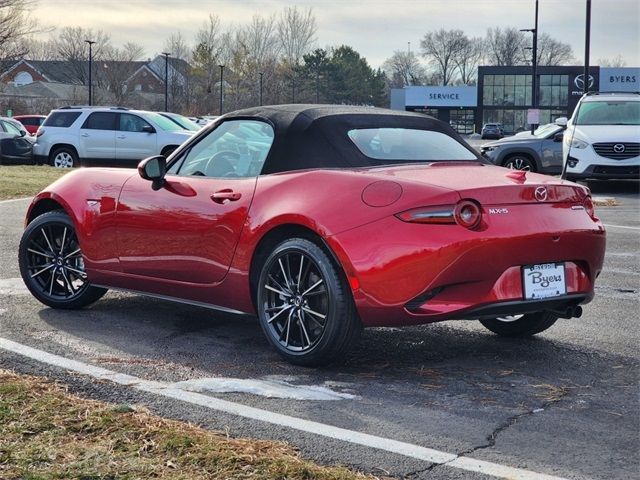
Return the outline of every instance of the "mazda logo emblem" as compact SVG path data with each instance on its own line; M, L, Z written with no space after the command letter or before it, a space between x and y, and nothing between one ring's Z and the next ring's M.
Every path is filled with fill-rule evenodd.
M534 195L536 200L540 202L546 201L548 196L547 190L545 186L540 186L535 189Z
M580 90L584 90L584 74L580 74L575 77L574 82L575 87ZM594 84L594 79L593 75L589 75L589 88L592 88Z
M613 147L613 151L616 153L623 153L625 150L625 145L623 144L615 144Z

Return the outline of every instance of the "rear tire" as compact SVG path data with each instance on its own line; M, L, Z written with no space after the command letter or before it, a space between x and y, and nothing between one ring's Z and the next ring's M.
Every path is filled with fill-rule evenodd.
M256 305L260 324L268 340L285 360L294 364L306 366L319 366L335 363L341 360L357 340L362 329L349 289L338 268L323 249L308 239L293 238L279 243L265 260L258 280L256 292Z
M79 162L77 154L74 150L68 147L59 147L52 152L50 156L50 164L57 168L71 168L79 166Z
M529 158L523 155L512 155L506 158L503 163L504 167L512 169L526 171L535 172L537 171L535 163Z
M534 313L507 317L502 317L487 319L481 319L480 322L484 327L496 334L506 337L517 337L515 338L529 337L539 333L551 327L557 321L558 317L549 312L538 312Z
M89 285L84 269L84 261L73 223L67 214L59 210L45 213L33 220L24 231L19 247L19 267L24 283L36 299L49 307L62 309L78 309L95 302L105 294L108 290Z

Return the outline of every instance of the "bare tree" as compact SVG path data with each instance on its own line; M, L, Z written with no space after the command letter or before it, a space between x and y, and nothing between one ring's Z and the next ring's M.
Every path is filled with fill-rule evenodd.
M40 40L30 37L23 39L25 43L25 47L28 51L25 57L31 60L59 60L61 59L56 49L54 41L50 39L48 40Z
M529 47L529 43L524 33L513 27L502 28L498 27L488 29L485 41L486 59L490 65L505 66L521 65L527 61L525 54L525 47Z
M188 60L191 55L191 50L187 44L181 32L177 32L172 34L171 34L164 44L163 49L164 52L169 52L173 58L184 60Z
M30 18L29 13L35 6L35 2L31 0L0 0L0 59L16 59L24 56L27 52L25 43L20 40L37 30L38 26L36 22Z
M81 27L65 27L60 32L53 40L54 51L58 59L68 62L68 81L71 83L79 83L86 84L88 77L88 63L89 49L86 40L90 40L96 43L92 47L92 58L97 61L101 60L104 52L110 48L110 38L108 34L101 30L85 29Z
M597 64L602 67L619 68L626 67L627 63L622 55L619 54L612 58L606 58L602 57L597 60Z
M125 84L128 78L134 73L138 66L135 62L141 59L144 54L144 48L140 45L128 41L122 48L109 47L105 48L102 55L103 59L96 63L97 83L111 93L117 105L122 105L126 103L128 92Z
M420 43L423 56L428 59L431 64L435 66L440 75L443 85L447 85L452 83L454 77L456 65L455 60L464 46L466 38L462 30L447 30L441 29L437 31L426 33Z
M423 83L426 77L426 71L424 67L420 62L416 54L412 52L395 51L391 57L386 60L383 65L383 69L388 76L391 88L400 88L405 86L416 85Z
M574 60L572 47L568 44L564 43L553 38L548 33L543 33L538 37L537 52L537 61L538 65L552 66L553 65L565 65L570 63Z
M277 25L278 34L281 44L284 60L290 65L295 66L299 65L303 55L309 52L313 46L317 30L315 17L311 8L300 11L295 6L285 8L281 15Z
M462 40L462 45L460 49L453 59L455 65L460 76L460 82L465 85L471 85L475 83L478 65L482 59L483 55L483 40L480 38L469 38L465 36Z

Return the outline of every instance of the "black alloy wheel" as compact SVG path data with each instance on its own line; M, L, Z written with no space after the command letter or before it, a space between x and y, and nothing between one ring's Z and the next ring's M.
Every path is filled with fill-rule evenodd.
M299 365L314 366L337 362L346 353L356 340L361 329L350 292L339 271L325 252L315 243L303 238L294 238L280 243L264 262L257 288L257 306L260 323L269 341L286 360Z
M507 168L525 171L536 172L536 168L532 160L525 156L521 155L514 155L509 157L504 161L503 166Z
M23 234L19 248L19 260L20 270L23 280L30 291L39 301L51 307L68 309L81 308L94 302L106 293L106 289L92 286L88 283L81 249L71 219L62 211L52 211L39 216L28 225Z
M535 313L525 314L485 319L480 320L481 324L490 331L504 337L528 337L540 333L549 328L557 321L558 317L549 312L537 312Z

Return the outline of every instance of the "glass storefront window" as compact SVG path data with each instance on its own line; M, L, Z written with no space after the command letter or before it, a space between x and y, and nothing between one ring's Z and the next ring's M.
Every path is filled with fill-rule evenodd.
M522 106L526 105L526 96L524 83L523 85L519 85L515 87L515 99L514 104L517 106Z
M503 86L504 84L504 79L505 75L494 75L494 85L499 86Z

